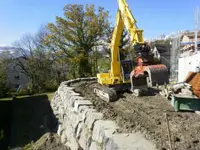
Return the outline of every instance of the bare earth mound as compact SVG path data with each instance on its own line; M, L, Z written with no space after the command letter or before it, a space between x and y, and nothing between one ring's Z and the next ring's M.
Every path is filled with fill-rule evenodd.
M165 113L169 114L168 115L169 125L172 136L172 144L176 150L194 150L199 149L200 145L200 116L191 112L175 112L170 104L170 101L167 100L158 95L141 97L135 97L129 93L122 94L120 99L116 102L111 103L107 103L102 100L93 93L93 87L99 85L95 82L80 82L72 85L75 89L75 91L79 93L89 100L92 101L98 111L103 112L105 119L111 119L116 121L120 127L120 132L124 132L128 133L135 132L140 132L149 140L155 143L158 149L165 150L169 149L169 143L167 125L165 117Z
M29 144L23 149L30 150L70 150L70 149L66 147L62 144L61 145L60 137L56 134L51 133L47 133L43 135L39 140L34 143L30 144Z

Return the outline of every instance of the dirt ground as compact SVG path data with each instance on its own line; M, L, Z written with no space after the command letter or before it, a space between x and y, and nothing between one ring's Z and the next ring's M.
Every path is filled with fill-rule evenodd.
M70 149L66 147L62 144L61 143L60 138L57 134L53 133L47 133L43 135L39 140L34 143L29 144L24 147L23 149L26 150L70 150Z
M169 100L163 98L157 94L153 96L146 96L138 98L129 93L123 93L118 101L114 102L108 104L102 100L93 93L93 87L99 85L95 82L83 82L72 85L75 87L75 91L78 92L82 95L87 99L92 101L95 105L96 109L104 114L105 119L111 119L117 122L120 127L120 132L124 132L128 133L135 132L141 132L145 136L147 140L152 141L156 145L159 150L166 150L170 149L168 132L166 118L166 113L169 121L169 126L171 134L172 142L171 142L174 150L200 150L200 116L194 113L190 112L174 112Z

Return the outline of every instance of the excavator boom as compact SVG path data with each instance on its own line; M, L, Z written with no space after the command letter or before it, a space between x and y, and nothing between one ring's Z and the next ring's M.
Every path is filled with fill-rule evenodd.
M110 73L105 73L99 74L97 75L98 79L98 82L101 84L111 85L114 84L121 84L124 82L123 79L121 72L121 67L119 55L119 48L121 36L123 31L124 27L128 30L130 36L131 42L133 45L140 44L144 44L143 34L143 30L137 29L136 23L136 19L133 16L125 0L118 0L118 5L119 9L117 12L116 18L116 22L112 36L110 48L111 48L111 69Z
M133 16L130 9L129 8L127 3L126 0L118 0L118 5L120 13L122 17L123 22L125 27L128 31L130 36L131 42L133 45L137 43L142 44L144 43L143 32L143 30L139 29L138 29L136 24L137 22L135 18Z

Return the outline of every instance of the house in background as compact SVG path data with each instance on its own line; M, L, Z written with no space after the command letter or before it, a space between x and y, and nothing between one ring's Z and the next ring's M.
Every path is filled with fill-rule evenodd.
M184 57L187 56L192 55L192 54L195 50L195 33L193 32L188 32L190 33L186 33L182 35L181 40L181 46L180 53L180 57ZM197 38L198 50L200 50L200 33L199 31Z
M10 89L16 90L20 87L22 89L26 89L29 81L28 76L21 71L21 68L12 62L10 62L7 66L8 85ZM21 62L25 61L20 54L19 50L13 47L5 46L0 46L0 57L4 58L7 57L13 59L23 59Z
M19 88L22 89L26 89L27 87L27 85L29 81L28 76L22 72L20 67L13 63L10 63L7 67L8 82L9 88L14 89L15 89L15 90ZM19 58L15 58L17 59L21 59L20 56Z
M198 34L198 40L197 42L198 46L198 50L195 54L195 33L193 32L188 32L190 33L183 34L181 38L181 47L180 52L179 65L178 69L179 67L178 73L179 71L178 78L178 82L183 82L185 79L187 75L190 71L195 72L200 72L200 31Z

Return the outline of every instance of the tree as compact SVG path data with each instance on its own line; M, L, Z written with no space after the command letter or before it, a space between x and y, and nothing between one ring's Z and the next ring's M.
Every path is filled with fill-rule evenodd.
M42 45L42 41L44 37L45 34L41 31L35 35L25 34L20 40L15 42L15 46L17 50L21 52L21 56L17 58L14 59L14 63L18 66L20 67L22 73L26 74L28 76L30 83L29 82L29 87L33 93L45 91L50 81L53 86L53 84L51 79L52 75L52 64L47 54L46 48Z
M133 46L130 40L130 37L126 29L124 29L121 36L119 48L120 58L120 60L124 60L128 58L127 57L129 56L129 53L132 57L134 55ZM108 30L107 34L104 36L106 36L106 40L105 40L106 42L103 47L104 53L108 54L109 56L111 55L110 44L112 39L112 35L114 28L109 28L106 30Z
M7 57L3 57L6 55L1 55L0 60L0 98L8 96L7 95L8 90L9 92L8 84L8 80L7 71L6 67L7 69L7 65L9 60Z
M52 50L57 51L62 50L70 62L70 66L78 66L78 73L80 77L91 75L92 71L91 66L89 62L89 55L93 48L94 47L102 44L101 40L105 33L107 28L109 27L108 16L108 12L104 10L105 9L99 6L97 12L94 5L86 5L86 6L75 4L69 4L64 7L64 17L56 17L56 24L50 23L48 25L49 33L45 40L45 44L51 47Z

